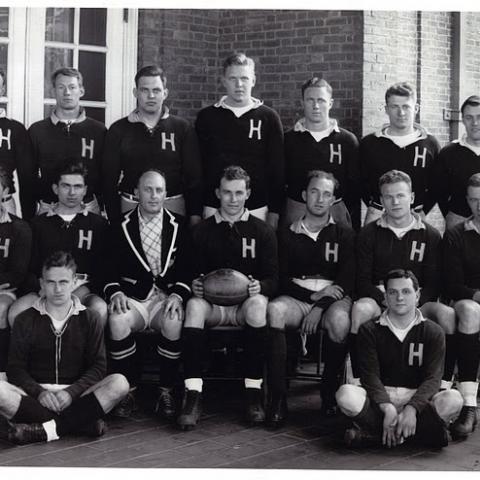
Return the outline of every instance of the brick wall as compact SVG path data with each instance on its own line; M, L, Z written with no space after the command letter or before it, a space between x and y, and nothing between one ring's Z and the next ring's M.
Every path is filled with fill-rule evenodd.
M464 77L464 85L463 90L465 98L459 99L462 104L466 97L475 94L480 95L480 17L480 12L465 12L465 26L464 37L465 41L464 45L466 56L465 54Z

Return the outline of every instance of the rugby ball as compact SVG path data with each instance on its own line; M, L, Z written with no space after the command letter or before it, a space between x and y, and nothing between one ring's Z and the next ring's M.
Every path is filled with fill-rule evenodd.
M229 306L238 305L248 298L248 286L250 282L249 278L239 271L227 268L223 268L211 272L203 277L204 298L211 303L222 306Z

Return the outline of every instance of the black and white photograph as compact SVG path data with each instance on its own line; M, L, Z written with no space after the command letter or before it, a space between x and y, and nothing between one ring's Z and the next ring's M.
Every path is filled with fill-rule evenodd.
M22 3L10 1L0 7L0 474L19 476L193 475L205 478L227 475L255 478L324 475L334 478L353 470L360 479L395 472L442 476L480 470L479 383L480 349L480 9L472 2L411 2L386 6L379 2L230 2L62 2Z

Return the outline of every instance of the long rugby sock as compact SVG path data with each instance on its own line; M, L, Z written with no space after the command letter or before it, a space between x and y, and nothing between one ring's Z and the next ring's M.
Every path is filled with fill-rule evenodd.
M183 345L182 352L182 356L184 364L184 375L186 379L193 378L202 378L203 368L204 354L206 347L206 333L204 329L189 327L183 329L182 339Z
M59 437L71 432L73 432L91 423L104 416L105 413L102 407L98 401L94 393L90 393L73 401L72 404L63 411L56 422L56 430Z
M457 354L459 382L470 381L476 382L478 369L480 360L480 350L479 333L469 334L465 334L457 331Z
M254 328L246 324L245 329L245 378L254 379L261 379L263 375L265 357L267 334L267 327Z
M8 353L9 341L10 333L8 328L0 329L0 372L5 372L8 358Z
M177 378L179 362L181 353L181 340L169 340L160 334L160 337L157 346L157 352L159 356L160 372L160 386L165 387L173 387Z
M136 385L138 378L138 371L136 361L136 343L132 333L123 339L119 340L108 339L108 343L109 353L111 361L111 369L112 373L121 373L126 377L132 388Z
M41 405L37 400L29 396L26 395L21 397L20 403L17 411L12 419L13 422L18 423L43 423L53 419L58 419L58 416L54 413Z
M286 392L286 369L287 351L285 331L280 329L270 327L268 331L268 355L267 359L268 385L270 390L273 395L284 395Z
M353 377L355 378L359 378L358 363L358 357L356 341L357 339L357 334L350 333L348 336L348 349L350 354L350 358L352 370Z
M445 334L446 344L446 349L444 371L443 379L447 382L451 382L452 380L454 370L457 359L457 338L455 334Z
M325 346L325 367L323 375L322 388L322 397L325 395L333 399L337 388L337 379L344 363L347 351L347 344L334 342L327 336Z

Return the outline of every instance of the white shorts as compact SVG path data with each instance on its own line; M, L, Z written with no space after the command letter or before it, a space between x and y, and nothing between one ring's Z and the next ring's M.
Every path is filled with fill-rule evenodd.
M128 302L139 312L143 320L145 325L143 330L147 330L150 329L151 321L158 313L162 309L167 296L164 292L160 291L153 288L146 300L142 301L134 299L130 297L128 298Z

